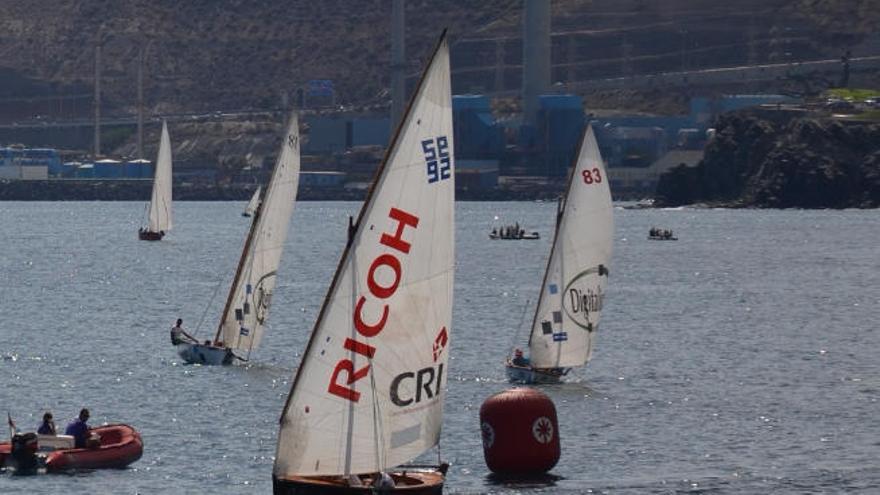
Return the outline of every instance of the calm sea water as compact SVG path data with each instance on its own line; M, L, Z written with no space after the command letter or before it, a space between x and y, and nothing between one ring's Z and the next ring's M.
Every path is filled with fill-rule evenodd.
M876 313L880 303L880 213L870 211L615 210L615 256L598 345L592 363L564 385L544 387L558 408L563 450L552 480L519 484L494 482L483 462L477 413L483 400L507 387L501 363L513 342L527 339L520 321L532 311L548 252L555 208L553 203L459 203L457 213L457 260L452 358L441 453L452 465L446 485L449 493L880 493L880 335ZM204 367L182 365L168 342L168 329L178 316L201 336L209 336L216 324L249 221L239 216L245 203L176 203L175 230L160 244L135 240L144 207L141 203L28 203L0 202L0 298L4 321L0 330L0 411L9 410L20 426L34 428L43 410L51 409L62 427L84 405L92 410L92 423L129 422L141 431L146 446L143 458L126 470L26 477L0 476L1 493L269 493L278 418L291 378L342 249L348 215L356 212L360 203L300 203L296 209L271 314L271 327L250 366ZM544 235L541 241L501 242L486 238L493 225L515 221ZM679 242L646 241L651 225L675 228Z

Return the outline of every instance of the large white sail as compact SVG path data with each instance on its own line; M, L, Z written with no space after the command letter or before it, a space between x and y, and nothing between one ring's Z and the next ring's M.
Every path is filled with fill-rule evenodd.
M404 117L357 222L320 313L282 415L274 472L277 477L374 473L410 461L439 442L451 325L454 260L454 207L453 138L448 44L443 36Z
M163 121L159 148L156 165L148 219L148 231L152 232L169 231L172 227L172 159L170 139L167 127L167 123Z
M298 119L295 114L290 120L286 135L262 204L255 215L229 295L218 333L218 338L226 347L249 351L258 345L262 335L276 281L276 273L279 266L297 193L300 165Z
M591 357L594 339L602 311L612 249L613 211L608 179L592 129L589 125L584 134L575 167L570 177L567 193L564 200L535 316L529 341L531 365L538 368L572 367L584 365Z
M260 200L260 196L261 188L262 187L258 186L245 208L244 213L245 216L250 216L254 214L256 210Z

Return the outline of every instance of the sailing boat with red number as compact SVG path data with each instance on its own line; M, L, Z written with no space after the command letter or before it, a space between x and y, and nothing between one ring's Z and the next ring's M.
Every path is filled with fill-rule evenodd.
M609 185L592 127L587 126L583 134L576 161L571 171L566 192L559 205L555 235L530 333L528 358L517 348L512 359L507 359L507 374L511 381L525 383L556 383L574 367L585 365L591 358L595 336L602 312L612 250L613 210Z
M454 202L453 137L448 43L444 32L418 85L405 116L395 134L356 222L350 226L348 243L319 314L281 416L273 478L274 494L360 494L394 492L429 494L441 493L447 465L403 466L438 444L442 422L452 311L454 260Z

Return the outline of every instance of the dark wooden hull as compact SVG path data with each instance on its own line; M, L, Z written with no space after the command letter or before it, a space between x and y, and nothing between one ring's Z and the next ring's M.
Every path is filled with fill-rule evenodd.
M153 241L157 241L161 240L164 236L164 231L154 232L143 230L138 231L138 236L140 240Z
M387 493L398 493L410 495L437 495L442 494L444 479L444 475L437 471L401 471L389 473L394 480L396 487L389 489L379 489L370 487L372 480L369 475L361 475L364 486L350 486L339 477L325 476L279 478L273 477L273 495L345 495Z

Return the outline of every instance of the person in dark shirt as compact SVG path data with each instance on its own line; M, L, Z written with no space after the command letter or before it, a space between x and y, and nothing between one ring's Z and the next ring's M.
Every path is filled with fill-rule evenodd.
M529 364L529 359L524 357L522 350L517 348L514 353L514 357L512 361L513 365L521 367L527 367Z
M53 419L52 413L48 411L44 413L41 425L38 427L37 432L38 434L47 435L56 435L56 428Z
M85 448L87 440L89 436L89 428L86 422L90 416L89 409L83 408L80 412L78 418L66 426L65 434L73 436L75 440L75 448Z

